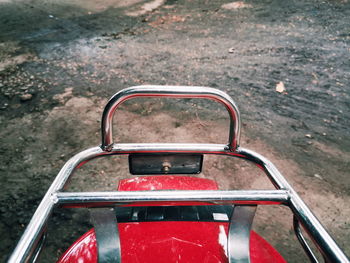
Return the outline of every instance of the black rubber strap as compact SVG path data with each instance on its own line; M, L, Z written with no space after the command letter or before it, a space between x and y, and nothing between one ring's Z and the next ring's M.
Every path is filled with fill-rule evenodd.
M91 219L94 226L95 233L97 242L98 256L98 263L117 263L121 262L121 258L120 241L115 212L113 208L91 208L90 211Z

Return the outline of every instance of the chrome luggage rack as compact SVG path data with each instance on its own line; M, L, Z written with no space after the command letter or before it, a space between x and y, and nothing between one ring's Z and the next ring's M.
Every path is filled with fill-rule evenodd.
M254 213L256 205L284 205L289 207L293 213L295 233L311 262L318 262L301 232L301 225L314 243L326 262L350 262L346 256L288 182L271 162L259 154L239 146L240 132L240 114L234 102L230 96L220 90L204 87L166 86L152 86L129 87L115 94L108 102L103 112L101 125L102 133L102 145L85 150L70 158L60 171L42 200L9 260L10 263L35 261L37 252L40 248L48 220L54 208L71 206L78 207L98 207L115 206L135 202L160 202L169 201L176 202L191 201L210 202L216 204L234 204L241 216L246 215L248 219L252 218L248 213ZM171 191L95 192L63 192L64 187L75 170L87 162L98 157L113 155L126 155L136 153L189 153L222 155L241 158L252 162L262 169L277 190L239 190ZM134 144L114 143L112 137L112 120L116 109L122 102L137 97L203 98L217 101L225 106L230 116L230 128L228 144ZM235 251L232 237L238 234L230 223L228 243L229 250L228 254L229 262L249 262L249 243L245 249L247 256L242 260L238 260L241 252ZM250 225L247 233L249 238Z

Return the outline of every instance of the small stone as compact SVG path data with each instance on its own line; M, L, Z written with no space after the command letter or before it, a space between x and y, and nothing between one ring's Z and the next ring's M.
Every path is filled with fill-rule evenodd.
M243 8L251 8L252 6L252 5L244 3L243 1L236 1L238 2L233 2L225 4L222 5L221 8L231 10Z
M286 91L284 83L281 81L280 82L276 84L276 91L280 93L284 93Z
M305 137L310 138L312 138L312 135L310 134L305 134Z
M8 107L8 103L4 103L2 107L0 107L0 110L4 110Z
M27 94L24 94L20 96L20 100L24 102L24 101L28 101L32 99L33 95L29 93L25 93Z
M321 175L317 174L314 174L314 178L315 177L322 180L323 179Z

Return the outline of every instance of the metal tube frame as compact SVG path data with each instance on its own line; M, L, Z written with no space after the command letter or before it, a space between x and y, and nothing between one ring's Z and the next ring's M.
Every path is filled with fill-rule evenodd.
M102 117L102 146L94 147L81 152L74 156L63 166L39 205L25 231L17 245L8 262L13 263L30 261L38 244L40 239L44 233L47 222L55 207L72 205L84 207L95 206L106 206L137 202L158 202L160 206L163 201L195 201L219 203L228 202L236 204L264 205L279 204L288 205L296 218L303 227L327 262L350 262L346 256L303 201L277 169L270 161L259 154L239 146L240 124L239 113L232 99L226 94L215 89L198 87L173 87L151 86L141 86L122 90L109 100ZM99 157L135 153L152 153L150 152L165 153L190 153L213 154L237 157L255 163L258 167L262 168L277 190L237 191L154 191L118 192L65 193L61 192L76 169L91 160ZM231 125L228 145L220 144L115 144L112 140L112 118L117 106L124 101L136 96L199 98L206 98L218 101L226 106L230 115Z
M293 225L294 231L300 243L304 249L311 263L318 263L318 261L312 250L308 244L302 233L300 225L297 218L294 215L293 218Z
M104 109L101 122L102 140L102 149L109 151L113 145L112 124L114 113L118 106L123 102L132 98L139 97L157 97L180 98L197 98L214 100L224 105L229 113L231 126L230 124L229 140L228 147L233 151L239 146L240 130L240 113L235 103L229 95L219 90L211 88L205 87L172 86L164 86L151 85L147 86L138 86L125 89L115 94L108 102Z

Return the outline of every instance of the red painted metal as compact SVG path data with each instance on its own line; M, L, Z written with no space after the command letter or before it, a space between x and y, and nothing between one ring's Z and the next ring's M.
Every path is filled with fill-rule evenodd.
M129 179L124 179L119 182L118 191L126 191L159 190L218 190L218 186L216 182L212 180L202 178L186 176L145 176L141 177L136 177Z
M126 179L120 180L118 187L118 191L136 191L167 190L218 190L218 186L216 182L212 180L208 179L188 176L174 176L170 175L166 176L164 175L162 176L147 176L135 177L130 179ZM132 204L124 206L170 206L174 205L179 206L204 205L212 205L211 203L199 202L154 202L156 203L148 202L137 202Z
M227 253L227 238L229 222L210 222L158 221L156 222L143 222L119 223L118 225L121 243L121 258L123 263L150 263L173 262L183 263L194 262L219 263L228 262ZM218 189L216 182L208 179L184 176L149 176L145 177L136 177L132 179L125 179L120 182L118 189L120 191L155 190L170 190L174 189L181 190L214 190ZM94 230L91 229L74 243L62 256L58 263L74 263L78 262L87 263L97 263L97 255L96 240ZM284 263L286 262L278 252L266 241L252 230L251 234L250 247L251 263Z
M97 252L96 239L95 234L93 229L91 229L91 230L87 232L76 241L73 244L61 257L58 261L57 263L80 263L78 262L85 263L97 263Z
M223 263L228 261L225 251L225 237L227 237L228 223L214 222L144 222L140 223L121 223L118 225L121 239L121 250L122 262L131 263L137 263L141 262L146 263L174 262L183 263L194 262ZM91 263L97 263L97 252L95 235L92 229L76 241L65 253L58 262L61 263L74 263L78 262ZM286 262L278 252L265 240L252 230L250 245L251 263L284 263ZM218 242L221 239L223 243Z

